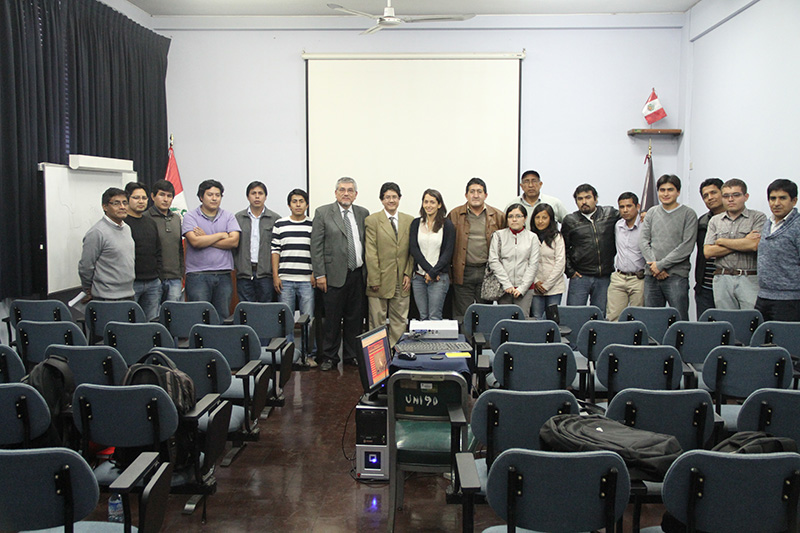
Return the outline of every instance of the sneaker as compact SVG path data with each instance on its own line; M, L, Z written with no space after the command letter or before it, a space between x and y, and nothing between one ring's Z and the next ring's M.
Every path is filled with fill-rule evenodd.
M329 360L324 360L319 367L321 371L330 371L333 367L333 362Z

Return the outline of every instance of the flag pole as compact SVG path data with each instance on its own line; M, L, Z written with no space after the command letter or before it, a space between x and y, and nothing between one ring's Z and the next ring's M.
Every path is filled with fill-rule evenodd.
M169 147L172 148L174 144L174 134L171 133L169 139Z

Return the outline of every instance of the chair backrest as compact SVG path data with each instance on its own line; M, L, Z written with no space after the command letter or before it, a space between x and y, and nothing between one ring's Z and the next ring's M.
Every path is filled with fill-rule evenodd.
M639 320L645 324L651 337L657 342L661 342L669 326L678 321L680 317L678 310L672 307L647 307L629 306L624 309L620 315L619 320L628 320L626 321Z
M60 526L69 521L65 518L71 515L73 521L79 521L96 509L99 499L99 488L91 468L82 457L75 452L65 448L48 448L31 450L0 450L0 495L0 531L35 530ZM68 482L73 506L65 509L65 492Z
M488 390L481 394L474 405L471 417L471 429L478 441L487 447L486 464L490 467L495 457L504 451L513 448L540 450L539 429L551 417L560 414L579 414L579 403L570 392L565 390L528 392L500 390Z
M176 408L172 400L161 387L154 385L110 386L105 385L83 384L77 387L73 396L73 419L76 427L84 439L106 446L133 447L149 447L153 451L160 451L159 444L169 439L176 431L179 419Z
M492 351L496 351L499 346L505 342L544 343L558 343L562 342L558 324L550 320L525 320L503 319L494 324L489 340Z
M495 357L493 361L493 373L501 388L509 390L524 391L539 391L561 389L565 389L573 383L577 372L577 368L573 351L564 343L538 344L514 342L507 342L500 345L495 352Z
M249 325L222 325L218 326L197 324L191 329L190 338L190 345L194 348L214 348L225 356L231 369L238 370L252 360L260 359L261 348L258 336L254 330Z
M601 320L593 320L585 323L578 334L576 345L577 351L591 361L595 361L603 348L611 344L641 345L646 343L648 338L648 329L641 321L608 322Z
M712 308L705 310L697 320L702 322L727 321L733 325L735 336L735 340L746 346L750 344L751 337L758 327L764 320L760 311L753 309L742 309L733 310Z
M16 328L17 323L22 320L43 321L71 321L72 317L71 312L64 302L52 299L48 300L30 300L20 299L14 301L11 305L9 311L9 317L12 327Z
M26 373L24 364L18 354L9 346L0 344L0 383L8 383L19 382Z
M596 367L596 375L601 384L607 388L610 400L619 391L632 387L653 390L679 390L682 376L682 363L680 355L675 347L662 345L650 346L635 346L616 344L611 344L602 349L598 357Z
M174 340L163 324L154 322L134 323L110 321L105 325L104 336L104 343L118 350L129 366L135 363L154 348L167 347L174 347Z
M786 531L796 531L797 492L800 487L800 454L792 453L749 454L736 454L699 450L683 453L672 465L666 474L663 486L663 501L669 513L681 523L701 531L723 531L731 533L774 533Z
M103 301L91 300L87 305L85 311L85 318L88 335L93 342L98 338L103 338L106 324L113 321L118 322L141 323L147 322L144 312L137 302L131 300L119 301Z
M521 307L515 304L504 304L500 305L476 303L469 305L465 313L463 327L463 332L465 336L469 337L479 332L489 337L496 323L504 319L510 319L519 320L524 319L525 315Z
M787 350L781 347L754 347L720 346L712 350L707 357L703 367L703 380L708 388L718 394L738 398L745 398L757 390L763 388L789 388L792 378L792 365L791 358Z
M201 398L207 394L214 393L223 393L230 388L232 380L231 369L224 355L214 348L190 348L186 349L172 348L165 348L159 350L172 360L179 369L189 375L193 381L197 398Z
M800 445L800 391L769 388L754 391L746 400L742 406L738 416L737 429L741 431L764 431L776 436L793 438Z
M0 446L19 445L30 447L30 441L44 434L49 428L51 421L50 411L46 402L39 392L29 385L21 383L0 384L0 438Z
M44 360L44 355L47 347L52 344L80 345L87 346L87 341L81 329L74 323L65 321L57 322L43 322L22 320L18 324L18 344L23 360L28 367Z
M47 347L45 357L52 355L58 355L67 359L69 366L73 373L76 386L82 383L87 383L111 385L117 385L121 384L128 367L123 357L115 348L103 345L79 346L73 346L54 344Z
M196 301L192 302L174 301L166 301L161 304L159 318L159 322L165 326L174 339L183 338L188 338L192 327L196 324L216 325L220 325L220 319L216 310L212 304L208 302Z
M606 528L606 532L615 532L617 520L621 519L628 502L630 487L630 478L624 462L618 454L608 451L577 452L573 453L512 449L504 452L495 460L489 472L487 487L487 499L492 508L503 520L515 522L516 527L544 531L591 531Z
M714 431L714 411L711 396L707 391L700 389L678 390L647 390L636 388L628 388L616 394L610 402L605 416L635 428L676 436L684 451L692 449L703 449L708 442Z
M727 321L705 322L677 321L669 327L663 337L662 344L673 346L678 349L684 362L695 364L702 364L710 351L714 348L723 345L732 345L735 341L733 326Z
M786 348L792 356L800 357L800 322L772 321L767 321L760 324L751 338L750 343L751 346L757 346L774 344Z
M259 302L239 302L235 307L233 315L234 324L243 325L248 325L256 331L262 345L268 345L271 338L285 337L294 330L294 312L286 303L278 302L263 303Z
M595 305L578 306L557 305L558 325L569 327L572 332L570 337L574 345L579 332L584 324L591 320L604 320L604 311Z

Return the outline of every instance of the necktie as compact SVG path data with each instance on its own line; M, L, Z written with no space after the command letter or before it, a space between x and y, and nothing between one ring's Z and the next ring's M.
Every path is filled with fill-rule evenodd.
M349 270L354 270L356 267L356 255L352 227L349 216L349 210L345 210L343 215L347 241L347 262Z
M396 223L396 218L393 216L389 217L390 220L396 237L398 236L398 231Z

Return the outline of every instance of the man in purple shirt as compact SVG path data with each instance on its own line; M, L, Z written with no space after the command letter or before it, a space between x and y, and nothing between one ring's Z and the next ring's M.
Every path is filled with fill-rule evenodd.
M221 183L215 180L205 180L199 185L197 195L201 203L200 207L186 213L183 219L182 232L187 241L185 262L186 272L185 290L188 301L207 301L213 304L222 320L230 316L230 302L233 290L231 275L233 268L233 257L232 250L238 246L241 229L233 214L220 208L224 188Z
M618 205L621 219L615 224L615 239L616 247L615 270L611 275L607 298L606 318L610 321L616 321L626 306L644 306L644 273L645 261L639 248L640 226L639 211L640 207L637 195L631 192L625 192L618 197Z

